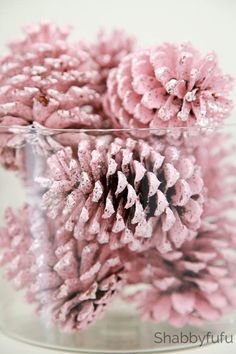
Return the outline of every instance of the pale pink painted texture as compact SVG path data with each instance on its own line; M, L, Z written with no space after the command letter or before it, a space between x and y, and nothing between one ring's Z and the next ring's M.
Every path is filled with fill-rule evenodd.
M133 38L118 30L107 36L101 31L94 42L78 41L72 45L68 40L69 29L46 23L40 25L26 26L24 38L10 42L10 52L0 59L0 130L0 154L0 160L4 168L18 171L26 187L36 201L35 205L26 204L16 213L9 208L6 212L6 225L0 229L0 265L5 266L7 277L17 289L24 289L27 301L35 305L37 313L48 323L56 325L63 331L70 332L82 330L100 318L113 298L131 284L145 284L146 288L124 299L136 304L142 319L158 322L169 321L174 327L189 324L200 325L206 320L216 320L235 308L236 222L232 217L236 206L236 181L235 146L230 146L230 137L215 129L231 114L232 102L229 96L233 80L229 75L222 74L214 52L203 57L191 44L164 44L135 52Z

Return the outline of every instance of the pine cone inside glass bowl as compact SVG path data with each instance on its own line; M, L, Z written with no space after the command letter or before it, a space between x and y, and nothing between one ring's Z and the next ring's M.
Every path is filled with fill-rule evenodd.
M214 224L208 224L208 228L203 228L199 230L197 237L189 241L186 241L179 250L161 254L155 249L150 250L140 256L133 257L133 261L129 260L125 263L127 268L128 280L130 284L144 283L149 285L148 289L139 291L127 298L127 301L136 302L141 315L143 319L153 321L157 323L167 321L174 326L180 327L186 324L195 325L200 325L205 321L215 321L225 315L232 311L236 304L235 297L235 287L236 283L235 270L236 255L235 250L236 243L235 238L235 231L236 223L229 219L221 218Z
M201 139L200 144L193 149L193 153L196 158L197 164L201 166L202 173L205 184L206 197L205 200L204 215L212 220L216 220L220 215L229 216L229 215L233 216L236 205L236 184L235 177L236 173L235 152L235 145L231 135L223 131L216 131L213 132L215 133Z
M0 264L5 266L7 277L12 282L16 289L25 289L27 301L34 304L38 313L47 323L51 323L59 327L62 331L69 332L77 331L85 328L101 317L108 305L121 288L124 282L123 266L117 252L110 250L109 245L100 246L97 242L88 242L84 240L75 240L70 232L66 232L62 227L62 221L58 218L52 222L43 215L38 209L26 204L16 215L9 208L6 212L6 226L0 230Z
M198 325L207 320L215 320L233 310L236 304L235 299L236 280L235 273L236 254L235 250L236 244L235 232L236 228L236 221L234 215L236 203L236 187L235 180L236 166L234 157L235 145L225 147L225 143L229 141L229 136L220 132L215 132L214 136L201 138L199 146L194 148L194 154L196 158L197 164L201 166L202 176L204 183L204 199L203 212L201 218L201 225L195 238L186 240L178 250L162 254L154 249L149 249L138 257L137 255L124 261L129 277L128 281L132 284L142 283L149 284L149 289L135 294L128 300L136 301L143 318L158 322L167 321L176 326L188 324Z
M151 128L156 129L179 126L184 127L194 125L204 126L221 122L228 116L232 108L232 101L228 98L233 80L230 76L221 74L215 54L211 53L202 58L200 53L189 44L176 45L167 43L156 47L132 53L124 58L116 69L112 70L109 75L107 84L108 90L104 103L105 110L112 119L114 127L121 128ZM144 136L147 132L133 131L136 136ZM163 134L162 130L156 133Z
M156 247L163 252L179 246L196 232L201 223L202 206L204 202L204 186L201 174L201 170L192 156L188 156L174 147L166 147L161 152L144 141L140 140L113 138L109 136L94 137L87 135L78 135L78 156L73 158L72 150L68 147L59 151L48 158L48 170L45 176L40 176L36 179L45 189L42 201L42 206L50 218L55 218L59 215L63 214L65 218L65 227L70 231L74 230L75 238L97 239L102 244L110 243L112 249L127 245L133 250L140 250L144 247L150 247L150 242L154 242Z
M0 163L5 169L13 171L19 171L20 175L25 175L25 169L26 163L24 154L22 150L25 144L27 132L27 129L16 128L6 127L2 127L0 123Z

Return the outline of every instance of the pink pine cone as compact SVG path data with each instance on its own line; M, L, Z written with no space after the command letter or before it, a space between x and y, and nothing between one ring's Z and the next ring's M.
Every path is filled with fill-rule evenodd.
M136 294L129 300L136 301L144 318L153 320L157 322L168 321L176 326L181 326L187 323L192 324L200 324L205 320L215 320L233 309L236 305L235 299L236 279L235 275L236 255L236 240L235 236L236 228L236 222L233 215L236 205L236 185L235 181L236 167L234 160L235 146L224 147L230 137L222 133L216 132L213 137L205 137L200 140L201 144L193 149L197 162L201 167L205 191L205 196L204 208L201 219L201 226L195 238L186 241L178 250L163 254L153 249L143 253L141 258L133 257L133 261L127 258L126 265L130 283L142 282L151 284L150 289Z
M99 246L97 242L76 241L69 232L65 232L59 219L52 223L36 208L26 205L16 215L9 208L6 212L6 227L0 230L0 264L5 266L7 276L17 289L26 289L26 300L35 304L37 311L47 322L58 326L62 331L69 332L77 331L85 328L101 317L107 306L120 289L124 280L123 267L117 252L111 252L108 245Z
M150 250L140 258L136 257L135 261L126 264L128 274L130 283L135 283L140 282L150 284L150 288L146 290L142 290L127 298L128 301L135 301L137 304L143 319L158 322L167 321L173 325L179 327L186 324L199 325L206 321L214 321L220 318L234 309L236 304L235 299L235 287L236 283L235 272L236 257L235 248L235 231L236 223L226 219L219 219L217 223L209 226L209 229L200 230L197 237L190 241L186 241L182 247L177 251L167 253L162 255L156 250Z
M84 52L78 53L74 51L72 46L66 40L69 32L50 24L44 24L37 26L25 27L26 36L22 40L16 41L10 44L11 53L6 56L1 58L1 68L0 83L1 87L0 104L1 125L18 125L29 124L34 120L47 127L58 128L76 128L93 126L93 128L101 127L104 123L102 117L98 114L101 107L100 102L100 95L90 88L98 79L98 74L96 70L96 65Z
M92 137L88 135L78 135L78 156L73 158L72 150L68 147L52 155L48 160L48 171L45 176L38 177L37 181L46 189L42 199L42 206L50 218L55 218L59 215L63 214L65 218L65 226L67 230L73 231L76 238L96 239L102 244L109 243L113 249L127 245L133 250L141 250L154 242L156 247L163 252L179 246L189 237L193 236L201 223L202 206L204 201L204 191L200 167L196 164L193 156L187 156L174 147L168 147L160 152L142 140L123 139L107 137Z
M0 126L11 126L15 125L26 126L35 121L49 128L98 128L107 127L107 121L104 117L102 110L101 96L94 88L100 81L99 67L88 54L83 51L77 51L68 43L67 38L69 33L68 29L60 28L48 23L44 23L40 25L24 27L25 37L10 43L10 53L0 59ZM18 164L13 157L17 153L12 145L12 135L0 133L0 152L3 165L13 170Z
M204 210L204 218L207 217L212 219L210 220L217 220L219 214L222 215L228 216L233 214L236 207L236 183L235 179L236 173L235 152L236 146L233 141L233 137L232 135L216 131L208 137L202 138L199 145L193 149L193 154L195 155L197 163L201 166L204 181L206 188L206 204Z
M99 69L98 70L100 74L100 79L99 83L100 89L99 91L104 92L106 91L106 84L107 78L109 73L112 68L116 68L120 62L125 56L133 51L135 42L134 38L128 36L121 30L115 30L109 35L105 33L102 29L98 34L96 39L93 43L85 42L79 42L78 45L79 50L84 50L97 64Z
M232 101L228 98L233 79L227 75L223 75L219 67L214 53L209 53L204 57L190 44L175 45L167 43L156 47L132 53L123 59L117 69L112 70L108 78L108 91L104 103L105 110L112 119L114 127L121 128L160 128L184 126L213 124L222 122L230 113L232 106ZM134 135L146 134L134 130Z

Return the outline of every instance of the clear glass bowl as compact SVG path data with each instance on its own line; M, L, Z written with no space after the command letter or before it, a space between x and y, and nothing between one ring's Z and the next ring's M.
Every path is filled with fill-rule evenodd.
M26 196L24 201L26 205L17 212L8 210L6 214L6 226L0 230L0 262L2 269L0 304L1 308L0 325L3 332L15 338L36 345L74 352L91 353L142 353L174 350L209 344L215 340L224 340L235 332L236 324L234 297L236 274L235 270L236 228L235 217L236 173L234 138L235 126L146 130L51 130L37 125L26 127L0 127L0 135L2 164L9 170L16 170ZM6 190L9 198L14 191Z

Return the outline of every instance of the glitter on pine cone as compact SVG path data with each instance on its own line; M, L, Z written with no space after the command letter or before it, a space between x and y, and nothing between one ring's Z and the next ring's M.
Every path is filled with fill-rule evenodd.
M112 70L109 75L107 84L108 90L104 103L104 108L112 119L114 127L121 128L150 128L157 129L171 127L188 127L193 125L202 126L210 125L222 122L229 115L232 108L232 102L229 98L233 80L230 76L222 74L214 53L209 53L204 57L188 43L179 46L167 43L156 47L135 52L125 57L116 69ZM141 132L133 131L132 133L140 136Z
M92 88L99 82L100 78L96 63L84 52L77 51L68 43L67 38L69 33L67 29L57 27L51 24L45 23L39 25L24 27L25 37L10 43L10 53L0 58L0 126L29 125L34 121L49 128L102 128L107 127L107 121L104 117L102 110L101 95ZM1 134L0 139L2 161L5 166L9 165L13 169L17 164L14 160L14 148L11 143L11 136L6 143L5 135ZM9 155L13 155L13 161L9 162Z
M62 331L72 332L84 329L101 317L108 305L121 288L124 281L123 266L118 255L115 251L111 252L108 245L100 246L97 242L76 241L69 232L56 231L61 222L58 218L53 224L36 208L26 205L15 215L10 208L6 212L6 227L0 230L0 264L5 266L7 278L12 282L16 289L25 289L27 301L34 304L37 312L47 323L57 325Z
M236 254L235 250L236 244L236 221L234 215L236 204L236 185L235 180L236 166L234 157L235 145L226 146L230 140L229 135L217 132L212 136L201 138L199 146L194 148L194 153L197 162L201 167L205 191L203 212L201 218L201 226L195 238L186 241L178 250L162 254L156 250L148 250L139 257L133 257L125 262L129 276L129 282L133 284L144 283L151 285L149 289L135 294L129 300L136 301L144 319L152 320L156 322L169 321L172 325L181 326L186 324L199 325L204 321L217 319L233 310L236 304L235 299L236 279L235 274Z
M235 248L236 244L235 233L236 222L229 219L219 219L216 224L209 225L208 229L199 230L197 237L190 241L186 241L180 249L176 251L172 251L163 255L156 250L150 250L126 264L130 284L144 283L149 284L149 288L144 290L139 291L128 297L126 301L136 302L142 318L145 320L150 320L158 323L167 321L174 326L181 327L186 324L195 325L201 325L205 321L215 321L232 311L236 304L235 299L235 287L236 283L235 270L236 255Z
M167 147L161 152L149 145L143 140L124 139L108 137L92 137L88 135L79 135L78 140L78 158L73 158L72 150L68 147L52 155L48 160L48 170L45 176L38 177L37 181L46 189L42 199L42 206L50 218L55 218L59 215L65 215L65 228L70 231L74 230L75 238L97 239L101 244L109 243L113 249L128 245L130 249L140 251L154 242L156 247L163 253L179 246L189 237L195 234L201 223L202 206L204 202L204 191L200 168L195 162L193 156L186 156L173 147Z
M79 50L83 50L88 53L91 58L96 62L98 66L98 70L100 74L100 91L105 93L106 89L106 83L108 75L111 69L117 67L121 60L129 53L133 52L134 48L135 40L127 35L121 30L115 30L109 35L105 33L106 32L102 30L98 33L96 41L91 43L85 42L79 42L78 45Z
M98 128L102 127L104 123L102 117L98 114L101 107L100 102L100 95L91 89L89 85L95 84L98 77L95 63L84 53L76 52L70 44L66 40L69 33L62 28L57 27L51 24L46 23L36 26L30 26L25 28L26 36L22 40L14 41L9 45L11 52L6 56L1 58L1 64L0 83L1 87L0 104L1 125L18 125L30 123L36 121L45 126L50 128L74 128L89 127ZM22 123L17 121L22 118Z

